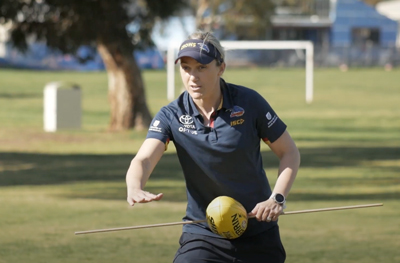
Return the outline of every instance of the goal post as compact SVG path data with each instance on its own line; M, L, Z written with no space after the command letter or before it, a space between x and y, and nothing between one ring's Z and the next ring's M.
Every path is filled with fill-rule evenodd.
M305 88L305 99L306 103L311 103L313 100L313 73L314 63L313 65L314 56L313 43L310 41L220 41L221 44L226 51L233 50L283 50L287 49L298 50L305 50L305 71L306 75ZM167 97L170 102L175 98L175 59L177 48L177 46L173 46L171 45L168 50L167 55Z

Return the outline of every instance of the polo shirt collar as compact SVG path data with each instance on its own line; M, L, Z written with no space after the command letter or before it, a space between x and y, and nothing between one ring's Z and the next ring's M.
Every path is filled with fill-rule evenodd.
M187 114L191 116L196 116L200 115L199 111L197 109L193 100L187 91L185 91L184 94L184 107Z
M223 98L222 105L222 109L228 110L232 110L234 105L233 104L233 100L231 95L231 91L229 87L229 84L226 83L224 79L221 78L221 83L220 85L222 90Z

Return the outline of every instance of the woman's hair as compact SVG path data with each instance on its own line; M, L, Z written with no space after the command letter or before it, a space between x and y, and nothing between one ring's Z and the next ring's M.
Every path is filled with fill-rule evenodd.
M197 32L191 34L188 38L188 40L191 39L200 39L204 41L204 42L208 42L212 44L218 51L221 55L221 57L224 61L225 59L225 52L222 46L217 38L210 32L197 31ZM220 66L222 62L217 60L217 66Z

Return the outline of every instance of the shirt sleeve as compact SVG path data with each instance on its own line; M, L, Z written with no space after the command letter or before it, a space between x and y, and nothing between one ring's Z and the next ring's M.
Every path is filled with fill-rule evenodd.
M159 111L153 119L149 127L146 139L150 138L154 138L159 140L166 144L172 139L171 129L170 125L171 121L170 116L171 116L166 108L164 107Z
M287 127L286 125L278 116L267 101L260 95L258 93L256 106L257 110L256 117L257 115L256 123L257 131L259 136L264 142L268 143L272 143L275 141L283 134Z

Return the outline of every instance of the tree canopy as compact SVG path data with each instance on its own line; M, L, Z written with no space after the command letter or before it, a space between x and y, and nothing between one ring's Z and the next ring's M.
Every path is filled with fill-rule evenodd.
M50 47L58 49L66 53L73 53L82 45L96 47L98 42L110 40L117 38L125 38L129 37L134 47L147 46L152 44L150 33L157 18L165 19L184 6L185 0L165 0L161 1L153 0L115 0L111 1L103 0L1 0L0 5L0 22L12 21L11 42L20 49L27 49L27 39L31 37L38 41L43 41Z
M197 27L208 31L212 31L217 28L223 27L223 37L232 33L236 35L238 39L257 39L261 40L266 38L267 30L271 28L270 19L271 16L274 12L274 5L271 0L212 0L191 0L190 2L196 18Z
M133 55L134 49L152 45L150 34L157 19L163 19L172 15L178 10L185 6L185 0L50 0L1 0L0 5L0 23L7 23L11 21L10 40L19 50L26 50L30 41L39 41L46 44L49 48L57 49L65 53L76 55L78 48L84 45L90 47L101 55L107 70L109 79L109 98L111 110L110 125L110 130L122 130L136 127L140 129L148 127L152 118L146 103L145 90L140 70Z

